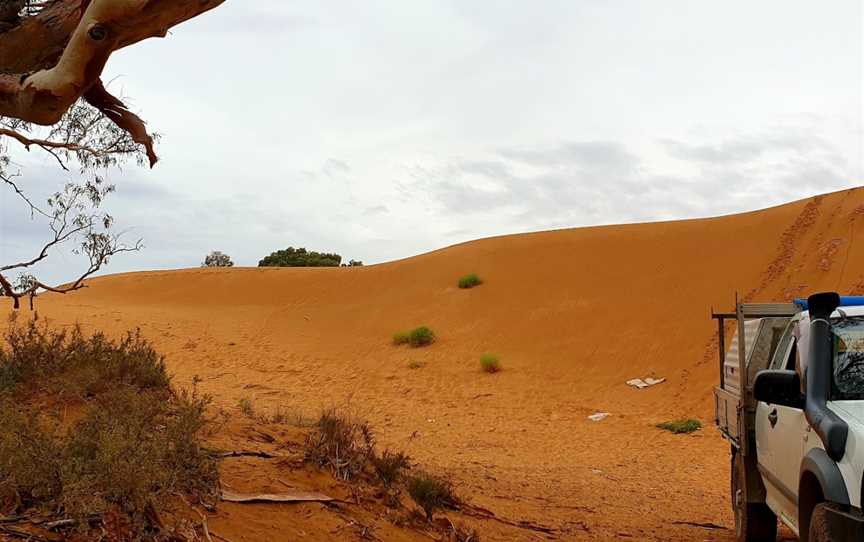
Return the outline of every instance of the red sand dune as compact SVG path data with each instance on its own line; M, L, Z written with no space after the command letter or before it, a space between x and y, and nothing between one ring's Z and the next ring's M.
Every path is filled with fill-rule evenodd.
M749 301L773 301L828 288L854 294L864 292L864 250L855 250L855 237L864 237L864 191L852 189L762 211L710 219L564 230L484 239L400 261L362 268L316 269L199 269L124 274L95 279L87 291L38 299L38 312L54 321L117 332L138 326L166 354L177 384L187 385L196 374L221 407L234 408L240 398L249 398L264 411L280 405L312 414L326 406L348 406L369 419L385 445L404 450L422 464L455 477L461 493L508 520L525 520L562 529L557 538L577 540L732 540L729 530L699 527L691 523L731 524L728 500L728 448L712 427L711 392L717 372L709 308L729 309L736 293ZM391 345L393 332L424 324L436 331L439 340L429 348L413 349ZM707 428L691 436L676 436L654 429L653 424L680 416L699 416ZM484 540L544 539L542 532L483 523ZM278 509L254 528L239 529L232 540L267 539L266 525L278 525ZM498 354L504 371L493 376L480 372L479 356L487 351ZM625 380L654 375L668 381L647 390L630 389ZM458 277L476 271L485 283L469 291L456 288ZM610 418L592 423L586 416L599 411L611 412ZM408 369L410 360L425 363L421 369Z

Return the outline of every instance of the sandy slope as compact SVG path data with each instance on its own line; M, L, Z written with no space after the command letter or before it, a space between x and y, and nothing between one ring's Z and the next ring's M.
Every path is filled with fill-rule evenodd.
M859 293L864 289L864 251L853 244L864 233L864 189L832 194L763 211L715 219L566 230L479 240L401 261L363 268L191 270L126 274L93 280L91 289L67 297L45 296L39 302L39 313L61 323L77 321L114 332L138 326L165 352L178 383L186 384L197 374L220 405L233 408L240 398L250 398L263 410L280 405L312 413L328 405L348 406L370 419L384 444L408 451L415 459L458 478L463 494L510 520L529 520L561 529L563 539L731 540L728 529L704 529L685 522L729 524L727 448L712 427L710 389L716 377L709 307L730 308L736 292L749 301L771 301L826 288ZM393 332L421 324L431 325L440 338L434 346L414 350L389 344ZM692 436L679 438L653 429L654 423L685 414L701 417L710 428ZM544 538L539 532L484 524L486 540ZM484 352L498 353L505 370L498 375L481 374L477 358ZM651 375L668 378L666 384L638 392L623 385L627 379ZM486 284L468 291L455 288L459 275L478 272ZM596 424L585 417L600 410L613 416ZM409 360L424 362L422 369L408 369Z

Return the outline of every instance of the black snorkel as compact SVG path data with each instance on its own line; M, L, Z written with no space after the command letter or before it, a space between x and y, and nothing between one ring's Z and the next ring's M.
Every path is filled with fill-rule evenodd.
M810 333L809 358L806 370L806 391L805 414L807 421L820 438L829 457L835 461L839 461L844 457L848 433L848 424L826 407L830 396L833 365L833 347L829 317L840 306L840 297L836 292L813 294L807 299L810 318Z

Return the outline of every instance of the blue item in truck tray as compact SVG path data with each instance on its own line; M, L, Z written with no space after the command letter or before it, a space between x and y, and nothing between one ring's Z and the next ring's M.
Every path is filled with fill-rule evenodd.
M864 296L840 296L840 307L848 306L864 306ZM794 299L794 304L798 305L804 310L808 310L808 304L807 299L800 299Z

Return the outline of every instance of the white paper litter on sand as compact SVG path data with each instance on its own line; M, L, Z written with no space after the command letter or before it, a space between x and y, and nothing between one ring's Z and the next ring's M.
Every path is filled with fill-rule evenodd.
M603 412L599 412L588 416L588 418L592 421L597 422L602 420L611 415L609 414L611 413Z
M655 379L650 377L643 380L639 378L628 380L626 384L638 389L642 389L646 388L665 382L666 378Z

